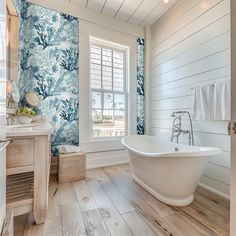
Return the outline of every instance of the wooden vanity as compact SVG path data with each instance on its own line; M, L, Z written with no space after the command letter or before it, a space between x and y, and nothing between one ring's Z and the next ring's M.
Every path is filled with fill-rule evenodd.
M7 206L13 208L13 214L16 216L28 213L33 212L36 224L39 224L44 222L46 218L48 203L48 188L49 180L51 144L50 144L52 128L50 125L45 123L46 124L40 124L30 127L7 128L7 137L11 139L11 142L8 146L6 152L7 180Z

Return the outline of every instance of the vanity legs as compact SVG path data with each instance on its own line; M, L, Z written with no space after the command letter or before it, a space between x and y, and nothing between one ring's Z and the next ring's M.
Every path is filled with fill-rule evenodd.
M36 223L36 224L40 224L45 222L47 214L48 202L48 194L49 180L50 160L49 149L47 148L49 143L48 136L38 136L36 137L35 138L35 156L36 156L35 160L34 185L34 197L33 210Z

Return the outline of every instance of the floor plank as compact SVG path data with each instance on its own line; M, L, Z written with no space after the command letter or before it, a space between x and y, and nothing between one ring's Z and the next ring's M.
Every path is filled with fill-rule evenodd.
M110 234L104 221L98 209L92 209L94 210L84 211L82 213L85 224L87 235L92 236L106 236L110 235Z
M132 211L124 214L121 216L123 217L130 228L134 236L138 236L142 235L149 236L155 236L156 234L148 225L145 221L145 218L136 211Z
M92 195L87 186L85 180L81 180L83 181L76 181L74 182L74 186L77 198L83 218L87 234L90 236L105 236L110 235L110 234L103 219L99 210Z
M96 203L99 208L99 210L109 230L112 235L128 235L126 236L132 235L132 234L129 229L129 228L107 195L96 178L93 174L92 171L88 171L86 176L90 177L87 180L87 184L89 188L92 193Z
M225 221L226 225L228 225L230 220L230 218L229 214L230 208L225 206L225 205L218 201L218 200L210 198L205 195L203 195L197 192L195 192L194 197L195 202L200 206L203 208L208 208L214 213L220 217L222 217L222 221Z
M93 171L95 177L97 178L101 185L104 190L115 206L121 215L128 212L136 210L135 209L123 196L118 190L112 183L108 177L107 177L102 169L97 169Z
M97 208L97 206L90 191L89 190L86 184L86 181L84 180L80 180L82 181L76 181L73 183L77 199L79 203L81 211L87 211L92 210Z
M187 222L183 216L179 214L175 213L163 219L165 223L165 226L172 235L197 235L195 236L215 235L215 233L207 228L203 226L196 221L189 221Z
M198 204L195 202L194 201L191 205L183 207L181 207L181 210L185 212L186 214L190 216L194 219L207 227L213 231L220 234L221 235L228 235L229 233L229 225L218 215L213 212L209 209L205 208L206 207L203 208Z
M59 204L60 200L59 195L59 185L55 177L53 177L52 179L51 177L50 183L49 194L49 198L48 200L50 204L48 206L48 210L47 219L52 219L60 216L60 209Z
M61 206L70 204L77 203L77 200L73 184L72 182L68 182L70 183L66 183L60 184L59 189L59 194L60 204Z
M83 219L82 214L79 207L78 203L76 203L69 205L65 205L61 206L61 211L62 227L62 231L64 236L78 236L87 235Z
M44 229L44 236L60 236L64 235L62 233L62 226L61 217L54 217L56 218L49 219L45 222Z

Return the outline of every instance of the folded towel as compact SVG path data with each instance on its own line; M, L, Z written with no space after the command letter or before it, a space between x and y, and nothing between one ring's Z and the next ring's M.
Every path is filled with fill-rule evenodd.
M57 146L58 151L60 154L71 153L77 153L82 151L82 150L79 146L69 145L61 145Z
M205 85L201 85L197 86L194 88L193 105L193 120L213 120L214 116L213 107L213 101L214 89L214 85L212 84L207 84Z
M214 120L230 120L231 118L230 114L231 104L230 99L231 101L230 95L231 97L231 83L229 79L227 80L223 80L215 82L214 89Z

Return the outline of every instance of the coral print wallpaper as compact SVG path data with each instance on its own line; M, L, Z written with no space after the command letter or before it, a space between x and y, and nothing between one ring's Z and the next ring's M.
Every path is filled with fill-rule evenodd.
M145 130L145 122L144 111L145 113L144 104L145 100L144 88L144 39L138 38L137 41L137 132L139 135L143 135Z
M72 16L60 13L29 3L24 0L15 0L19 12L20 24L19 36L20 64L20 72L19 85L21 96L21 102L24 103L24 96L25 92L32 91L38 94L41 99L40 105L36 108L38 113L48 117L54 126L54 133L52 139L52 146L53 154L56 154L56 146L63 144L71 144L78 145L79 141L79 58L79 24L78 19Z

